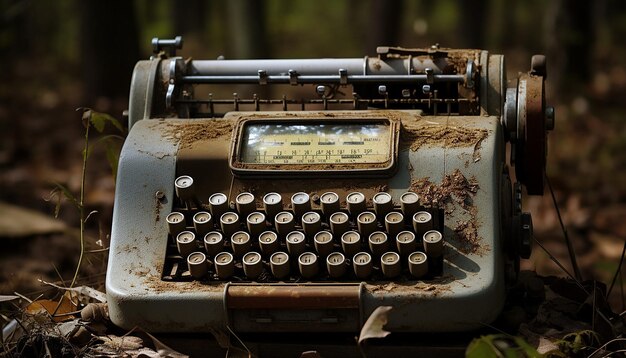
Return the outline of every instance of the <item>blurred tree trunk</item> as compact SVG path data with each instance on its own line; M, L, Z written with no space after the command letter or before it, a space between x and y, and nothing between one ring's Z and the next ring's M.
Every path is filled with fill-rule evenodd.
M403 8L403 1L372 0L370 6L370 20L366 27L365 32L368 34L366 42L366 53L373 53L377 46L399 46L401 24Z
M546 48L548 56L548 74L551 78L551 82L557 91L562 88L576 82L585 82L590 79L595 35L593 21L593 3L584 1L573 1L561 0L550 3L545 15ZM567 76L567 84L565 81Z
M259 58L265 58L269 55L265 19L265 1L259 0L229 0L227 5L229 33L229 48L231 53L231 57L242 59Z
M195 36L202 37L204 32L207 15L206 9L210 6L210 2L205 0L191 0L181 1L173 0L172 2L174 22L174 35L185 35L192 34Z
M81 51L84 88L84 103L91 103L99 97L103 96L111 98L124 98L128 96L129 85L134 65L140 58L134 2L123 0L111 0L107 1L91 0L81 0L79 4L81 16Z
M457 33L460 34L461 43L459 45L460 47L469 48L485 48L485 34L487 22L488 0L476 0L472 1L459 1L460 20L458 23Z

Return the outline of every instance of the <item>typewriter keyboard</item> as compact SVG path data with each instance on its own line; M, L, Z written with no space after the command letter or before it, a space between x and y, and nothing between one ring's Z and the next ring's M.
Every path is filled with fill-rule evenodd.
M339 195L332 191L314 197L305 192L299 192L287 197L273 191L257 197L249 192L239 193L232 204L225 193L214 193L204 202L193 196L193 178L181 175L175 182L176 196L173 210L166 218L168 229L168 243L162 279L166 281L240 281L273 282L338 281L347 282L427 279L441 275L443 263L443 210L423 207L416 193L406 192L400 196L400 203L394 203L390 194L383 192L375 194L369 202L362 192L351 192L345 197L344 206Z

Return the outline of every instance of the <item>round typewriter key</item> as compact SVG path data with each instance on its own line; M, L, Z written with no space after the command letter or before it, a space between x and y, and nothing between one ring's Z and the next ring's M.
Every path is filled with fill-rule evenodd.
M264 208L266 215L269 220L274 220L275 216L280 212L283 211L283 204L281 195L275 192L271 192L266 194L262 199Z
M329 221L330 223L330 228L333 234L334 235L339 237L348 230L350 225L349 223L349 219L348 215L342 212L336 212L330 215Z
M415 232L418 237L422 237L425 233L433 228L432 223L433 225L432 216L429 212L425 211L419 211L414 214L412 219L413 223L413 227Z
M407 219L412 218L415 213L419 210L419 197L416 193L412 192L406 192L401 195L400 199L401 205L401 209L404 215Z
M349 212L352 217L357 217L357 215L366 210L366 204L365 195L360 192L353 192L348 194L346 198L347 206Z
M340 206L339 197L337 193L331 192L326 192L320 196L320 200L321 206L322 211L325 216L328 217L332 214L340 210Z
M400 255L394 252L385 252L381 257L381 268L383 273L385 277L389 278L393 278L398 276L401 272L401 268Z
M178 251L184 259L191 253L197 250L197 245L195 241L195 234L190 231L183 231L176 236L176 242Z
M217 275L220 279L226 279L230 277L234 274L234 260L233 255L227 252L220 252L215 256L214 263L215 268Z
M311 211L306 213L302 216L302 226L305 233L309 238L313 238L316 233L321 230L321 216L315 212Z
M256 210L256 204L255 199L253 194L248 192L244 192L237 195L235 200L237 212L243 217L247 217L248 215Z
M172 212L166 217L166 221L168 225L168 230L172 238L176 238L178 234L186 229L186 223L185 218L183 214L179 212Z
M428 266L427 257L425 253L417 251L410 254L408 258L409 270L412 276L417 277L415 278L420 278L424 276L428 273Z
M396 237L396 244L398 252L401 256L406 257L410 254L416 250L417 246L416 236L413 232L409 231L401 231Z
M363 237L368 237L372 232L376 231L378 225L376 216L374 213L365 211L359 214L357 218L357 222L358 230Z
M288 276L290 271L289 256L286 252L277 252L272 254L270 258L270 265L273 276L279 279L284 278Z
M388 237L386 233L379 231L372 233L368 238L368 245L373 255L377 257L381 256L382 254L386 252L389 246L389 242Z
M332 252L333 248L333 237L331 233L327 231L320 231L314 235L314 245L316 250L321 257L325 257Z
M248 230L252 237L257 237L266 229L266 219L264 214L260 212L254 212L249 214L246 220Z
M355 254L360 251L361 247L361 239L359 233L355 231L348 231L341 236L341 242L342 248L345 254L349 257Z
M209 208L211 213L216 220L220 218L224 213L228 211L228 199L226 195L222 193L214 193L208 198L209 204Z
M345 257L342 253L337 252L333 252L327 256L326 261L327 270L330 277L335 278L339 278L344 275L347 269Z
M259 277L263 270L263 265L260 253L254 252L249 252L243 256L242 260L244 272L247 278L253 280Z
M193 222L196 233L200 235L204 235L213 229L213 224L211 214L204 211L196 213L193 217Z
M312 278L317 274L319 269L317 260L317 256L313 253L309 252L305 252L298 256L298 264L301 276L304 278Z
M285 211L278 213L275 217L274 223L279 236L284 237L290 232L294 230L295 224L294 217L292 213Z
M251 243L250 235L246 232L242 231L238 231L232 235L231 240L231 245L233 252L236 257L241 257L251 250Z
M205 254L201 252L192 252L187 258L187 263L189 271L192 277L196 279L200 279L206 275L208 271L208 264L207 259Z
M429 257L433 258L440 257L443 253L443 236L439 231L435 230L430 230L424 234L423 239L424 250Z
M291 198L291 202L294 214L297 219L301 218L303 214L311 210L310 198L308 194L303 192L299 192L294 194Z
M213 231L206 234L203 239L204 243L205 249L209 257L213 257L224 249L224 242L223 237L221 233L216 231Z
M305 236L302 232L298 231L293 231L286 235L286 241L287 249L289 253L292 257L297 257L305 251L306 245Z
M239 221L239 217L236 213L232 212L228 212L223 214L220 218L220 222L221 228L224 234L228 237L235 233L239 229L240 225Z
M271 231L265 231L259 235L259 244L261 251L264 255L268 256L272 254L277 251L280 247L277 234Z
M395 237L399 232L403 230L404 226L404 217L401 213L397 212L389 212L385 217L385 227L387 232L391 237Z
M372 259L370 254L365 252L360 252L355 254L353 258L353 269L356 277L360 279L364 279L368 278L371 274L373 269L372 264Z
M374 207L374 210L378 217L382 221L387 214L393 210L393 204L391 195L385 192L380 192L375 194L372 199Z
M189 176L186 175L177 177L175 180L175 191L177 196L184 201L186 201L194 199L194 195L193 178Z

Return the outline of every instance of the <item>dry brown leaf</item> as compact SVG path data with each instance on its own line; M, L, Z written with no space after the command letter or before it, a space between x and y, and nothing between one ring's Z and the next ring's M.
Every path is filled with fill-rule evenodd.
M388 313L392 310L392 306L379 306L372 312L363 326L360 333L358 341L359 346L363 341L372 338L383 338L389 335L391 332L385 330L384 327L388 321Z
M52 315L55 322L61 322L78 318L74 315L66 315L69 313L77 311L77 306L72 302L70 292L66 292L60 299L60 304L56 301L45 299L40 299L29 304L26 308L26 312L33 315L44 314Z

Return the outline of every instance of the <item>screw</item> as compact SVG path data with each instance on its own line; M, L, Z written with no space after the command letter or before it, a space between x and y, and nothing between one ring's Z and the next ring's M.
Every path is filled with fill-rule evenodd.
M163 192L159 190L155 194L155 198L159 200L162 200L165 196L164 192Z

